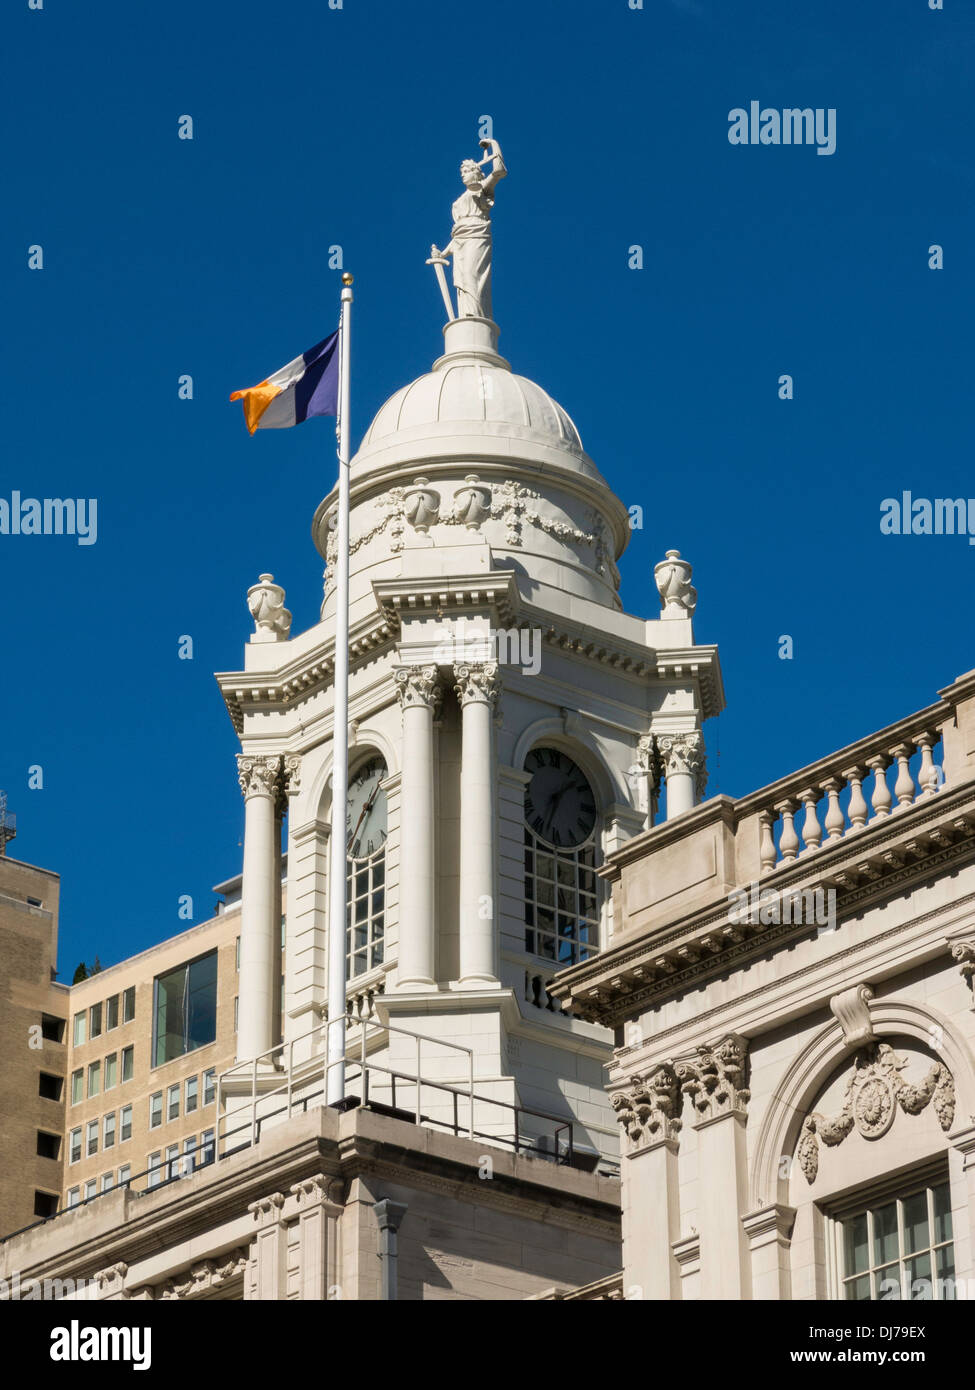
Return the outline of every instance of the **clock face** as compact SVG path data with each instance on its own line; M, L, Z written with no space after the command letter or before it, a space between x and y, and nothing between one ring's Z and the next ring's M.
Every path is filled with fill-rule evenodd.
M381 785L388 775L384 760L377 755L362 766L350 781L347 805L347 852L351 859L366 859L379 851L385 842L387 834L387 797Z
M589 838L596 823L596 807L594 794L583 772L566 754L552 748L538 748L531 751L525 761L525 770L532 775L525 794L525 821L535 834L554 846L575 848Z

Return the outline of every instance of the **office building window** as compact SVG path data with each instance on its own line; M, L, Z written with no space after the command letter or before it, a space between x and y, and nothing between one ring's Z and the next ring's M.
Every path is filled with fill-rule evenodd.
M154 1128L159 1127L162 1122L162 1092L157 1092L150 1097L149 1108L149 1127Z
M135 986L131 986L123 992L123 1008L122 1019L123 1023L127 1023L133 1020L135 1016Z
M103 1125L103 1148L107 1149L114 1146L116 1130L116 1116L115 1112L110 1112L104 1116Z
M117 1178L117 1185L120 1186L126 1185L129 1181L131 1173L131 1168L129 1164L119 1166Z
M185 1084L184 1114L189 1115L196 1111L198 1103L198 1078L196 1075L186 1078Z
M84 1044L86 1037L86 1015L83 1010L74 1016L73 1029L73 1042L76 1047Z
M107 1091L115 1087L117 1083L117 1054L111 1054L104 1059L104 1090Z
M121 1059L121 1079L123 1084L132 1080L134 1073L134 1046L128 1046L122 1050Z
M104 1193L112 1189L113 1185L113 1172L109 1172L102 1175L101 1182L101 1191Z
M183 1150L182 1171L185 1176L190 1176L197 1165L197 1141L196 1136L188 1136L183 1143Z
M240 966L240 943L241 939L239 935L236 937L235 948L235 967L237 972L239 972Z
M208 953L157 978L154 982L154 1026L153 1049L154 1065L158 1066L214 1041L216 1036L217 950Z
M94 1039L101 1035L102 1029L102 1003L91 1006L89 1022L90 1026L90 1038Z
M133 1108L131 1104L123 1107L120 1112L120 1142L124 1142L131 1139L132 1129L132 1112Z
M166 1151L165 1175L167 1181L179 1177L179 1144L167 1146Z
M215 1131L212 1129L208 1129L203 1132L201 1140L201 1153L200 1164L204 1165L213 1161L215 1157Z
M98 1095L100 1091L101 1065L97 1060L89 1064L88 1071L88 1097L90 1098Z
M98 1137L99 1125L97 1119L89 1121L87 1125L86 1156L92 1156L96 1154L98 1150Z
M71 1084L71 1101L72 1105L80 1103L84 1097L84 1069L80 1068L72 1073Z
M80 1186L75 1186L68 1191L67 1206L69 1210L79 1204L80 1196Z
M119 1020L119 998L117 994L107 998L105 1005L105 1026L106 1032L112 1030L118 1026Z
M210 1068L203 1073L203 1103L204 1107L213 1103L215 1099L216 1089L216 1085L215 1068Z
M97 1184L96 1179L89 1179L84 1186L84 1197L86 1201L93 1199L97 1194Z
M179 1117L180 1109L180 1085L177 1083L172 1085L168 1088L167 1101L167 1121L173 1121Z
M74 1129L70 1133L70 1149L69 1160L72 1165L81 1160L82 1146L82 1129L79 1127Z
M147 1181L147 1185L150 1189L160 1184L162 1177L162 1173L161 1169L162 1157L161 1152L158 1151L148 1156L147 1167L148 1172Z

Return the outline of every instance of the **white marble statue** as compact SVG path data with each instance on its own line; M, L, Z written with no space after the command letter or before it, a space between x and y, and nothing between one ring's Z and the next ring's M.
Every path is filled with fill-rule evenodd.
M432 246L430 262L436 266L446 304L452 318L453 314L443 277L443 265L453 256L453 281L457 296L457 317L492 318L491 289L491 266L492 244L490 216L494 201L493 192L496 185L507 173L499 144L494 139L482 139L479 146L488 152L482 160L465 159L460 166L460 174L466 190L452 204L452 241L441 251ZM491 165L490 173L482 174L482 165Z

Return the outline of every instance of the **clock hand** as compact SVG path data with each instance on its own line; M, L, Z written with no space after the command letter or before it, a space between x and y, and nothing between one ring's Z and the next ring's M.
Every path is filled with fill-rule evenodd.
M364 819L371 809L374 803L380 789L380 783L377 782L376 786L361 810L359 818L348 839L347 844L347 851L356 840L357 833Z

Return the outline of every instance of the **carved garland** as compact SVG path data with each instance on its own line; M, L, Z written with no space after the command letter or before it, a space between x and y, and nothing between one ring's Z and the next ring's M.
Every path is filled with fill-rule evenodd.
M866 1140L883 1138L893 1124L897 1107L911 1115L920 1114L931 1102L943 1132L948 1132L954 1120L955 1094L953 1076L942 1063L934 1063L922 1082L915 1086L906 1082L900 1073L908 1063L908 1058L899 1056L889 1044L879 1043L862 1049L855 1059L853 1072L847 1085L841 1110L830 1118L813 1111L806 1117L801 1130L796 1156L808 1183L815 1183L819 1167L819 1138L828 1147L838 1146L855 1127Z

